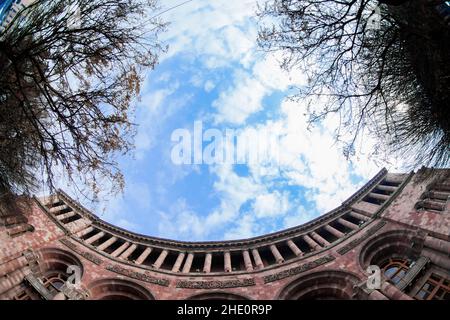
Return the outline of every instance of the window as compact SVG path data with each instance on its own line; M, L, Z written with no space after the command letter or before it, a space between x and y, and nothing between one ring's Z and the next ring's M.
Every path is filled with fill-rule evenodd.
M53 274L48 275L42 279L45 287L48 290L54 295L58 293L67 280L67 276L64 274L58 272Z
M450 300L450 280L435 274L431 274L425 283L416 295L415 298L419 300Z
M384 263L382 267L382 271L385 276L388 280L394 284L396 284L402 279L403 279L407 272L409 268L409 261L405 259L390 258L387 262Z
M13 296L13 300L32 300L29 290L23 290L22 292L18 294L14 297Z

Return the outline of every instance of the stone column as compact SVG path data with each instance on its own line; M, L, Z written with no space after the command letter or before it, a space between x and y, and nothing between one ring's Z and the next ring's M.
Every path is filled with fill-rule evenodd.
M331 233L333 235L337 237L338 238L346 237L345 236L345 234L333 227L329 225L325 225L327 226L324 226L324 229Z
M444 192L434 191L429 191L429 197L436 199L438 199L442 200L447 201L448 195L448 194Z
M321 244L321 245L325 246L329 246L330 244L329 242L318 234L316 232L312 231L310 234L314 239L315 240Z
M64 204L54 207L51 207L49 210L49 212L54 213L52 214L56 215L61 211L65 209L70 208L66 205Z
M367 216L360 214L354 211L350 211L349 214L350 215L353 217L362 221L367 221L370 219Z
M94 242L99 239L105 235L105 232L101 231L99 232L85 240L86 245L87 244L90 244Z
M57 216L57 220L61 221L62 220L75 216L77 213L73 211L63 214Z
M135 244L131 244L126 251L121 254L119 258L126 260L127 260L130 255L134 252L137 247L137 245Z
M277 263L280 264L284 262L284 258L283 257L280 253L276 246L277 245L272 244L271 246L270 244L270 249Z
M259 252L257 248L256 248L252 250L252 252L255 263L257 269L263 269L264 267L264 263L263 263L261 258L259 254Z
M104 250L110 246L117 241L117 237L114 236L112 237L101 244L96 248L101 251L103 251Z
M413 298L412 298L398 289L398 288L386 281L381 285L381 292L387 297L392 300L413 300Z
M116 257L120 255L130 244L129 242L126 242L124 243L112 253L111 254L112 257Z
M204 272L206 273L210 273L211 269L212 259L212 255L211 253L207 253L205 256L203 271Z
M135 262L135 263L139 265L142 264L149 255L151 253L152 249L151 247L147 247L141 254L137 259Z
M179 272L183 261L185 256L185 253L181 252L180 251L172 269L172 272Z
M81 238L82 237L87 234L93 231L95 229L91 226L90 226L86 227L86 228L82 230L77 233L76 232L76 236Z
M384 190L382 191L387 191L392 193L396 191L397 188L392 186L382 185L381 184L377 186L377 189Z
M224 252L224 271L227 272L231 272L232 270L231 260L231 256L229 251L225 251L227 252Z
M303 255L303 253L293 241L289 239L290 240L286 240L288 241L286 242L288 246L295 255L298 256L298 257Z
M76 236L77 236L77 234L86 228L86 226L90 225L90 223L88 220L81 217L81 218L71 222L67 225L67 227L72 234Z
M306 243L314 250L320 250L321 248L322 247L307 235L304 235L302 236Z
M164 249L160 254L157 259L153 265L153 266L155 269L159 269L164 262L164 261L168 254L168 250L166 250Z
M353 230L355 230L359 228L359 226L355 224L341 218L338 218L337 221L344 226L345 226Z
M385 201L389 199L389 196L381 194L371 192L370 194L369 192L369 196L376 199L383 201Z
M184 264L182 271L184 273L189 273L191 268L194 257L194 255L193 253L189 253Z
M248 250L244 250L243 253L243 257L246 270L247 271L253 271L253 265Z

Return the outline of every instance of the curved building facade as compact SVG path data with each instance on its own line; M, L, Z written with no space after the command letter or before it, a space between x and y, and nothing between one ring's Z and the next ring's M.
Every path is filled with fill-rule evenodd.
M31 299L141 299L145 300L178 299L419 299L450 299L450 170L439 170L427 175L428 169L421 169L417 173L393 174L383 169L364 186L337 208L301 226L253 238L233 241L195 242L174 241L136 234L109 224L88 211L62 191L48 197L16 200L20 209L2 209L0 220L0 299L26 300ZM377 266L374 274L368 274L368 266Z

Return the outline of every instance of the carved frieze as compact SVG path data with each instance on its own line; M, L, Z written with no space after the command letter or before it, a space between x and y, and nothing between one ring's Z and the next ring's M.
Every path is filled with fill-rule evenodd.
M240 287L255 286L255 280L251 278L246 279L239 279L219 281L220 280L214 281L191 281L183 280L176 283L176 288L197 289L216 289L235 288Z
M101 265L103 261L103 260L99 258L93 254L89 252L85 251L81 249L75 244L67 239L61 239L60 242L62 243L72 250L78 254L82 256L88 260L98 265Z
M123 275L139 280L167 287L169 284L169 279L159 278L152 276L146 272L138 272L115 265L110 264L106 266L107 270Z
M263 278L264 279L264 283L267 283L279 280L296 275L303 272L310 270L319 266L327 263L332 261L336 258L335 257L331 255L327 255L316 260L309 262L305 263L305 264L288 269L274 274L268 275Z

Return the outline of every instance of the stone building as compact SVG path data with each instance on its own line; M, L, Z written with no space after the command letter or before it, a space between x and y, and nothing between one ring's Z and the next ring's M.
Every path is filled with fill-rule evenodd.
M4 30L11 22L18 13L26 7L30 5L36 1L34 0L5 0L0 3L0 32Z
M383 169L365 185L337 208L301 226L249 239L218 242L181 242L136 234L104 222L61 191L49 197L17 200L18 204L27 203L16 210L3 208L0 227L0 299L248 299L450 299L450 170L440 170L425 176L427 168L408 174L392 174ZM369 282L367 268L371 265L379 266L381 273L381 283L375 287Z

